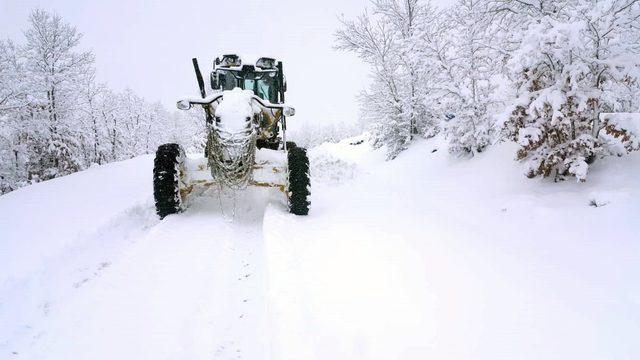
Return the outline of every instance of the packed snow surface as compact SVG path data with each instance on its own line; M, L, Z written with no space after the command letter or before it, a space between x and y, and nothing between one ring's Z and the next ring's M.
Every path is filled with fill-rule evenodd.
M188 210L160 221L154 216L150 177L153 159L148 156L103 166L25 188L0 196L0 359L517 359L628 359L640 357L640 240L640 158L639 154L595 164L586 183L524 179L511 145L497 146L471 160L452 159L437 140L419 143L392 162L384 162L384 150L374 150L358 138L311 149L312 209L308 218L288 215L280 192L256 189L235 193L209 193L193 200Z

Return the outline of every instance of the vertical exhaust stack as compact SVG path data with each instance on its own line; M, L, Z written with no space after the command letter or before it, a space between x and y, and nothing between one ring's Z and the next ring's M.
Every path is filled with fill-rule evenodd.
M282 61L278 61L277 65L278 73L278 79L280 91L280 102L283 103L285 102L285 86L283 69L283 65Z
M278 73L278 77L280 101L281 103L285 103L285 87L283 71L283 65L282 61L278 61L277 65ZM287 130L286 123L286 116L283 111L281 121L283 144L283 148L287 153L288 149L287 147L286 130Z
M203 99L206 97L206 93L204 81L199 66L197 58L192 58L192 61L198 84L201 96ZM213 120L213 115L209 106L204 107L206 118L207 123L210 124Z
M204 81L200 70L199 67L197 58L193 58L192 61L196 75L197 80L202 98L205 98L206 96Z

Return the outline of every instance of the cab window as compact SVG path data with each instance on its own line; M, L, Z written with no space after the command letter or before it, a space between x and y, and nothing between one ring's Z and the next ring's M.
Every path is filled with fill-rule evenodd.
M243 89L247 90L251 90L255 92L254 85L255 87L255 80L251 79L244 79L244 85Z
M229 72L223 72L225 73L220 73L219 76L220 85L223 90L232 90L237 87L239 86L237 79Z
M267 100L272 103L277 103L276 83L274 78L266 77L257 81L257 91L256 95L265 100Z

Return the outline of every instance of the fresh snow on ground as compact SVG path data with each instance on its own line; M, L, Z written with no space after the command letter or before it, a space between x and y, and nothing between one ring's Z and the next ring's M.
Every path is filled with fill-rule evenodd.
M640 153L592 166L587 183L527 180L513 157L513 145L500 144L470 160L452 158L438 140L420 142L391 162L384 162L384 150L373 150L360 137L309 149L312 169L312 210L308 218L289 215L279 192L253 189L233 194L207 194L193 201L186 212L159 221L154 214L151 189L152 156L97 167L75 174L28 187L0 196L0 358L15 359L551 359L626 359L639 357L640 309Z
M613 160L606 174L596 166L587 184L549 182L525 179L519 166L510 162L515 150L504 144L472 160L453 159L437 144L424 142L389 163L380 161L381 153L360 153L360 159L345 145L325 145L325 152L347 163L359 163L357 177L339 187L314 184L312 217L293 221L275 210L266 215L278 219L264 223L268 253L270 302L274 324L274 352L278 359L620 359L640 356L637 336L640 332L640 215L640 156ZM312 151L312 159L325 158ZM592 200L603 207L590 207Z

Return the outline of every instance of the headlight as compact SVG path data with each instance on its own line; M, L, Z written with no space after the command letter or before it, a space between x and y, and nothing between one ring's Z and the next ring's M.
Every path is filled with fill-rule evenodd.
M239 56L234 54L229 54L231 55L223 55L222 62L221 60L221 65L226 67L235 66L241 66L242 62Z
M274 69L275 67L275 60L276 59L263 57L263 58L258 59L255 66L261 69Z

